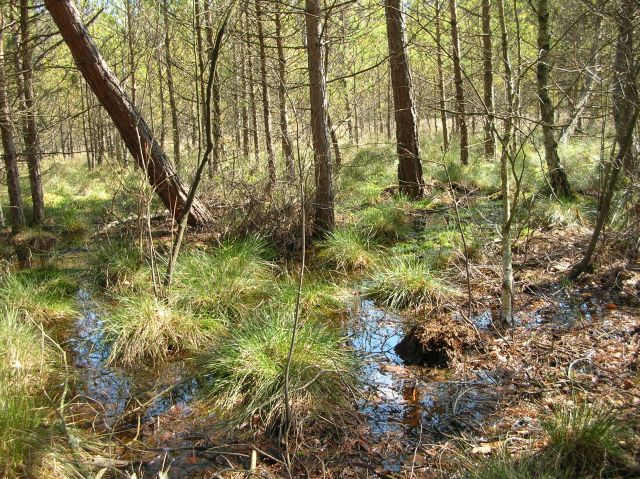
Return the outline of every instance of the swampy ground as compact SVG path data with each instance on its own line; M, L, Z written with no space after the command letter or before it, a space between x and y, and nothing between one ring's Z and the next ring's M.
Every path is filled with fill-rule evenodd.
M500 209L496 165L478 159L465 169L444 157L446 168L431 167L427 197L415 203L394 194L393 153L389 147L364 148L350 155L337 176L338 229L326 239L308 243L300 303L300 322L291 367L293 425L283 441L283 375L296 307L301 258L299 244L274 227L231 230L221 223L214 232L190 232L169 293L156 297L154 275L164 267L173 227L162 213L148 223L134 215L140 203L125 194L138 179L121 180L124 190L110 188L117 173L105 166L87 175L79 162L53 162L46 171L48 226L16 235L3 232L4 270L1 281L3 366L0 378L2 470L7 477L139 477L201 478L218 477L472 477L483 478L584 477L638 477L640 382L638 352L640 341L640 266L628 260L613 229L603 241L594 270L571 284L563 279L589 240L596 203L593 186L585 182L591 145L581 143L563 151L569 174L579 193L573 201L561 203L544 195L539 164L527 164L526 190L514 244L516 280L515 325L499 324L500 259L496 230ZM240 199L225 195L214 199L222 210L235 208ZM28 261L17 264L15 252L28 251Z

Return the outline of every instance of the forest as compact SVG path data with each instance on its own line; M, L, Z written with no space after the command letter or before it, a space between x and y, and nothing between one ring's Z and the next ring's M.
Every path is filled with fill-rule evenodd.
M0 386L0 477L43 479L368 478L553 479L640 478L640 2L627 0L0 0Z

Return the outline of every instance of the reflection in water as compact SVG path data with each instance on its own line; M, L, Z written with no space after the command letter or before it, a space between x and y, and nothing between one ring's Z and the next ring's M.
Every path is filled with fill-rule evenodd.
M107 364L111 349L105 338L103 323L97 311L98 307L86 290L81 289L76 296L81 310L81 315L75 323L75 334L70 341L74 364L78 371L79 380L76 385L76 394L85 397L93 407L100 410L105 425L109 427L114 425L128 409L144 404L144 419L152 420L166 411L175 404L184 405L193 397L198 385L195 379L183 381L186 371L183 363L176 363L166 366L165 370L157 372L159 381L150 380L148 376L154 374L146 371L146 377L137 377L125 369ZM156 397L160 392L174 384L178 385L169 392Z
M387 455L383 465L388 471L398 471L402 469L405 458L427 434L434 441L444 433L469 426L470 422L479 421L483 415L481 404L489 399L483 386L490 384L487 379L479 376L462 384L448 380L446 371L416 366L405 366L401 358L395 353L394 348L404 336L406 323L400 316L380 309L372 301L362 300L353 310L348 328L352 348L363 358L362 377L368 393L368 398L359 404L361 412L368 417L373 439L377 442L390 444L388 439L393 438L401 442L399 449Z

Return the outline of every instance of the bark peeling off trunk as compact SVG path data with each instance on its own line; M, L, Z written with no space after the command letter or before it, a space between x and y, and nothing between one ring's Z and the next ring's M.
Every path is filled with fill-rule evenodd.
M71 0L46 0L45 3L59 30L71 52L76 64L94 93L111 117L127 147L166 207L170 210L176 219L180 217L188 195L188 190L175 171L173 166L153 136L149 127L123 90L118 81L105 62L83 24L76 8ZM212 217L205 205L196 200L192 206L189 223L195 226L202 226L212 221Z

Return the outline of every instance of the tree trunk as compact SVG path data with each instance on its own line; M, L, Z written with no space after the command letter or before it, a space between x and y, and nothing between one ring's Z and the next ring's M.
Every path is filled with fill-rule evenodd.
M516 152L513 130L514 126L513 122L516 115L516 105L514 89L514 83L511 64L509 57L509 43L506 25L503 0L497 0L500 29L505 95L507 110L504 133L501 138L502 145L500 170L501 174L502 213L501 230L501 247L502 269L501 296L501 321L506 324L513 322L513 284L514 286L511 230L513 213L511 203L511 168Z
M484 143L485 155L492 158L495 154L494 115L494 96L493 75L492 52L491 15L491 0L482 0L482 25L483 47L483 61L484 113Z
M456 117L460 134L460 157L462 165L467 165L469 161L469 154L468 149L469 145L467 124L466 123L466 106L463 85L463 79L460 54L460 46L457 19L457 9L456 0L449 0L451 27L451 34L453 50L452 60L453 58L454 80L456 95Z
M250 138L249 115L248 103L249 99L247 91L248 88L247 55L245 44L241 41L242 50L241 59L241 111L242 133L242 146L243 156L245 163L248 162L250 153Z
M0 131L2 138L4 163L6 171L6 176L8 191L11 222L12 230L16 232L25 226L25 217L22 203L21 190L15 143L14 127L11 119L11 115L7 93L7 86L5 68L4 39L4 18L2 10L0 8Z
M305 0L305 20L307 36L307 48L310 94L311 126L313 140L315 175L314 229L317 234L321 234L331 231L335 226L334 205L334 198L332 180L332 166L331 149L327 124L327 103L323 56L324 52L321 35L321 9L320 0Z
M537 63L537 84L540 109L540 115L545 153L550 185L555 195L560 198L568 198L572 195L566 174L561 164L557 151L557 143L554 132L554 109L549 92L549 55L550 45L549 22L548 0L538 0L537 5L538 31L537 41L539 56Z
M269 93L267 71L267 64L266 47L264 34L263 17L261 2L263 0L255 0L256 22L259 48L260 70L260 82L262 93L263 115L263 124L265 136L265 141L267 153L267 162L269 178L269 184L273 185L276 180L275 157L273 149L271 129L270 98Z
M260 163L259 158L260 151L259 148L258 121L256 96L254 86L253 64L250 37L248 29L249 23L247 14L245 23L246 33L247 53L248 79L249 98L252 130L252 136L254 147L254 151L256 166L257 169Z
M169 101L171 113L172 129L172 135L174 162L178 171L181 167L180 129L173 77L173 71L170 35L170 24L168 12L168 6L169 0L164 0L163 4L164 32L164 43L166 70L167 87L169 95Z
M40 224L44 219L44 199L42 187L41 168L41 152L36 120L33 83L32 50L29 21L29 0L20 0L21 61L23 84L23 95L25 110L25 131L23 132L31 191L33 214L32 220L35 225Z
M445 87L443 71L442 49L441 32L441 3L437 0L435 2L435 27L436 49L436 55L438 94L441 124L442 125L443 147L446 152L449 147L449 137L447 121Z
M602 17L596 14L595 23L595 37L590 52L590 59L584 73L585 77L584 82L584 91L582 95L576 103L570 116L568 123L562 131L559 141L560 144L567 144L570 138L573 134L577 126L584 111L588 105L592 92L593 83L598 74L598 54L601 47L602 33Z
M275 7L275 33L278 58L278 92L280 116L280 124L282 147L282 151L285 161L288 179L291 180L295 177L295 171L293 155L293 148L288 129L288 118L287 105L286 84L287 80L286 73L286 59L284 49L282 34L282 25L280 9L281 8L279 2Z
M399 191L412 199L420 198L424 192L424 185L422 171L422 166L420 161L418 135L412 93L412 85L404 37L405 37L403 17L400 0L385 0L385 10L391 79L393 94L396 131L397 154L399 159L398 170Z
M175 218L180 218L188 194L187 189L176 173L171 163L153 137L147 124L120 86L118 79L113 75L81 21L79 14L72 0L46 0L46 5L71 52L76 64L94 93L108 112L126 145L138 165L146 174L149 181L165 205L172 213ZM190 224L200 226L211 222L212 216L204 204L196 200L193 204L189 218Z

